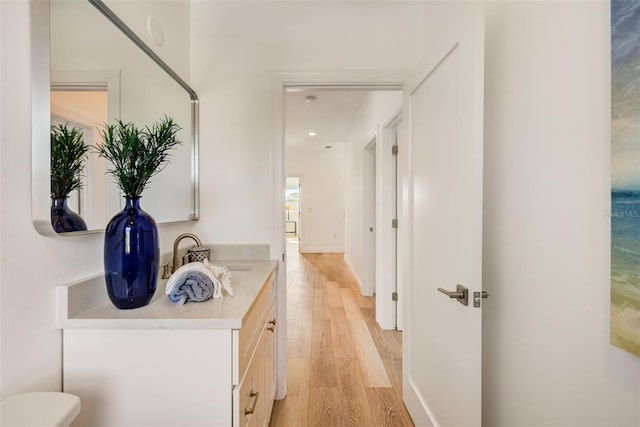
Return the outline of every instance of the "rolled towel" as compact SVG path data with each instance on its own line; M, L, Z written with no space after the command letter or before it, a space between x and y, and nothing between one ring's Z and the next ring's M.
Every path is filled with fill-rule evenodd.
M167 281L165 291L171 303L181 305L189 301L200 302L205 301L220 293L221 284L209 269L199 262L195 262L184 265L176 270Z
M231 272L225 267L212 264L208 259L203 261L204 266L210 270L218 280L224 289L230 296L234 296L234 292L231 286ZM221 289L219 293L221 299L222 297ZM214 298L217 298L217 293L214 294Z

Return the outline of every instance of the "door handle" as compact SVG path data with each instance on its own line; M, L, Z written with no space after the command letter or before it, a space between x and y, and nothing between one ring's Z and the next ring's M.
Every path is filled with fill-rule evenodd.
M443 293L453 299L454 297L457 301L465 306L468 306L468 289L462 285L458 284L456 287L456 291L449 291L443 288L438 288L439 292Z
M256 408L257 402L259 396L259 392L257 391L251 390L250 393L250 407L248 408L245 407L244 412L245 415L249 415L254 413Z

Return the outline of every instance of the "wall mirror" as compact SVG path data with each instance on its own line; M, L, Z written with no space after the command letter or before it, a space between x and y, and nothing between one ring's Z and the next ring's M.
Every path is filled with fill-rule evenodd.
M81 216L87 227L87 231L55 232L51 223L51 161L50 126L67 123L83 134L86 142L91 145L100 143L99 128L118 119L142 127L160 121L166 114L182 127L177 136L183 144L172 151L170 161L159 174L153 177L142 198L141 205L159 223L198 220L198 101L196 93L172 70L100 0L51 0L47 2L32 2L32 211L34 225L41 234L70 236L103 230L110 218L123 208L124 200L111 176L106 173L110 166L90 149L83 178L83 188L70 194L67 200L70 208Z

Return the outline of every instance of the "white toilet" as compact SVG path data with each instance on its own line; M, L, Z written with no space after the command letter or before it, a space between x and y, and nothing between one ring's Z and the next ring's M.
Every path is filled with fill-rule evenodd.
M37 427L68 427L80 412L81 406L79 397L71 394L60 392L33 392L13 395L2 401L0 409L0 425L3 427L24 427L28 426Z

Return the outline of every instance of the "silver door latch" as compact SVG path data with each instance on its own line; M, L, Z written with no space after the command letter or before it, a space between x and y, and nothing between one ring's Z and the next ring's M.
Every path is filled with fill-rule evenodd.
M485 299L489 297L489 293L487 291L483 291L481 292L474 292L473 295L473 307L477 308L481 307L481 299Z

